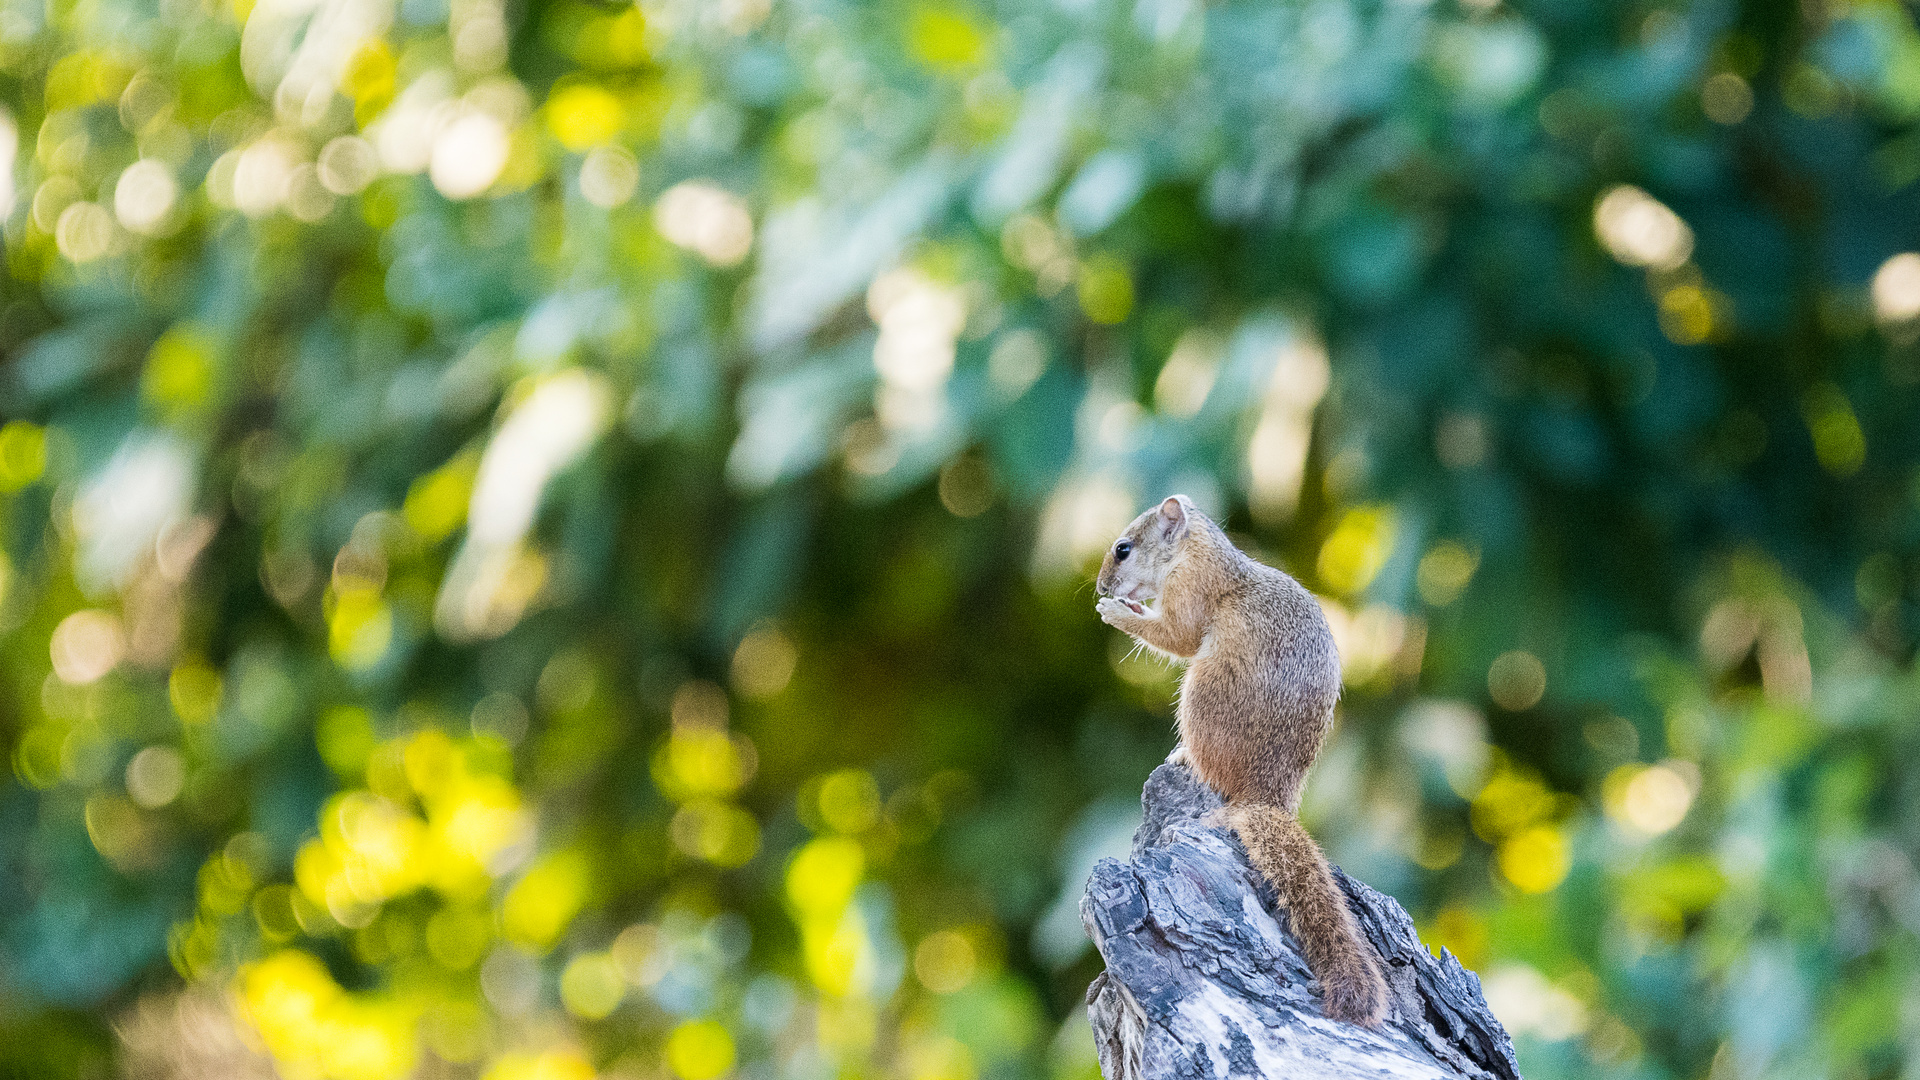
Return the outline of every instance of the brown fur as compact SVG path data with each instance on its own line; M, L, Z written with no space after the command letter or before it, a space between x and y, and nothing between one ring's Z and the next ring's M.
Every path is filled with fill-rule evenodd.
M1255 867L1274 885L1323 993L1327 1016L1367 1026L1377 1025L1386 1012L1388 992L1378 959L1361 936L1320 850L1297 820L1306 774L1330 727L1341 684L1339 658L1323 614L1313 596L1293 578L1246 556L1183 496L1175 496L1137 518L1105 556L1097 583L1101 618L1158 651L1189 662L1176 711L1182 748L1174 752L1228 800L1226 819L1241 838ZM1121 542L1132 545L1125 559L1116 556Z

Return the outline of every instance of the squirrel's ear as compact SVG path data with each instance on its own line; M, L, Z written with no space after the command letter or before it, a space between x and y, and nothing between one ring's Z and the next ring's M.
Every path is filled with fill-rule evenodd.
M1158 510L1163 532L1170 539L1175 538L1185 531L1188 521L1188 500L1183 496L1176 495L1165 498Z

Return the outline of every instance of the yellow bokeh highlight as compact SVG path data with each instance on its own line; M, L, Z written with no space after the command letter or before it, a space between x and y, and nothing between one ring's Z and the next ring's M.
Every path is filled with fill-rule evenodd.
M177 973L189 980L198 979L210 971L217 957L219 945L219 931L215 920L197 917L190 922L177 923L170 931L168 937L168 951L169 959Z
M1444 541L1437 544L1421 558L1416 575L1416 584L1423 600L1435 607L1444 607L1458 598L1470 582L1479 565L1479 555L1462 544L1452 541Z
M1821 384L1810 391L1804 404L1804 414L1819 462L1826 471L1838 477L1853 476L1864 465L1867 449L1863 431L1856 414L1846 396L1833 384Z
M45 100L47 114L113 100L119 96L135 71L127 61L108 52L97 50L82 50L61 58L48 70L45 81Z
M1451 951L1469 969L1478 969L1484 961L1491 939L1485 916L1465 905L1456 903L1443 907L1437 914L1431 927L1420 929L1420 937L1433 948Z
M45 430L28 422L15 420L0 427L0 493L10 493L19 490L40 479L44 473L48 461Z
M500 852L530 837L531 827L518 792L506 778L493 775L463 775L427 802L432 833L446 851L463 858L477 871L489 867Z
M1684 932L1684 924L1689 915L1706 910L1721 897L1728 885L1726 876L1710 857L1693 856L1666 860L1641 866L1624 875L1620 883L1621 908L1632 926L1668 940L1677 940Z
M474 744L431 730L385 744L373 745L370 717L357 707L337 707L324 714L315 738L324 758L342 777L377 761L398 762L398 776L377 786L384 795L363 789L335 795L321 812L320 836L304 845L295 860L295 881L304 896L348 926L365 926L379 904L427 886L450 898L471 900L484 896L492 881L491 866L502 851L531 839L531 827L518 793L507 779L471 767ZM424 809L424 818L409 807L415 795Z
M473 872L466 877L476 880L503 850L529 837L531 829L518 792L505 778L488 775L464 776L440 797L429 801L431 833L445 854L460 859ZM446 892L465 892L456 887L456 875L442 874L440 879Z
M863 875L865 864L864 852L856 841L842 837L817 838L803 846L790 863L786 878L787 896L794 906L803 916L835 914L848 904Z
M597 1020L610 1015L620 1004L626 989L626 983L619 965L609 953L591 953L575 957L564 970L560 982L561 1001L569 1012L584 1019Z
M598 39L604 43L604 58L613 64L624 67L640 66L649 59L649 51L646 40L646 22L644 14L638 6L628 8L617 15L604 27L604 32Z
M197 725L211 721L217 713L223 697L223 681L219 673L205 664L195 661L185 661L174 668L168 679L169 701L176 715L185 723Z
M927 8L915 13L909 22L908 37L910 50L917 59L935 68L954 69L970 67L979 63L987 56L987 33L963 15L952 11Z
M359 46L343 70L340 89L355 101L355 118L362 126L391 101L396 89L397 64L391 49L385 40L377 38Z
M426 885L425 825L419 818L375 794L363 790L338 794L328 801L320 816L320 836L304 844L295 859L295 880L304 895L346 925L365 925L367 909Z
M348 671L364 671L378 664L391 644L394 626L392 609L378 593L367 589L353 588L340 591L334 601L328 620L329 651L336 663Z
M637 7L631 6L616 14L599 16L587 21L572 46L572 54L583 66L600 69L622 69L642 66L651 58L647 41L647 23L644 13Z
M1676 344L1693 345L1705 342L1713 335L1716 327L1714 298L1707 290L1698 285L1682 284L1669 289L1660 296L1658 319L1663 333Z
M210 857L197 875L198 900L202 909L221 915L233 915L244 909L250 899L255 882L251 872L244 861L229 857L223 852Z
M53 723L42 723L29 728L16 745L13 758L14 774L29 787L41 790L49 788L60 781L60 761L62 748L68 734L64 727Z
M1535 823L1563 816L1578 802L1570 796L1556 794L1532 771L1509 764L1496 753L1495 766L1487 782L1473 798L1470 808L1470 821L1476 834L1490 842L1496 842Z
M1561 884L1571 867L1571 846L1561 822L1579 803L1571 796L1554 793L1534 772L1512 764L1495 751L1493 773L1471 803L1470 820L1476 835L1496 845L1496 863L1502 877L1526 893L1544 893Z
M820 837L803 846L789 865L786 880L787 894L801 932L803 956L809 976L817 987L829 995L844 997L861 989L863 964L871 950L863 919L851 903L865 869L865 853L858 843L847 837Z
M411 1075L417 1056L412 1017L401 1006L371 1002L357 995L348 995L341 1003L334 1021L327 1025L328 1041L322 1060L325 1071L340 1080L384 1080Z
M401 748L401 760L404 773L411 788L425 799L429 799L445 790L461 767L459 760L460 751L452 739L443 732L435 729L428 729L413 735Z
M655 753L650 764L653 777L662 793L677 801L703 796L726 796L738 791L752 776L752 757L750 746L743 739L716 728L677 724L670 738Z
M1392 554L1396 527L1391 509L1384 506L1364 506L1348 511L1323 544L1317 559L1317 571L1326 586L1336 592L1350 594L1364 590L1373 580Z
M344 778L358 779L365 773L369 759L376 745L371 716L365 709L351 706L338 706L323 712L315 729L316 746L325 762Z
M872 944L863 917L857 908L848 906L835 917L802 920L802 952L809 978L823 993L836 997L846 997L866 990Z
M548 950L585 904L590 886L589 863L582 853L569 849L549 854L536 863L506 894L501 905L501 928L508 940L542 952Z
M478 466L478 455L467 453L457 456L442 467L416 479L411 485L403 504L402 515L413 532L429 543L437 543L465 524Z
M676 813L669 826L669 835L678 849L687 855L725 867L739 867L750 861L760 851L760 832L758 822L752 814L738 807L710 798L695 798L684 804Z
M928 990L938 994L954 993L972 982L978 966L975 950L967 937L957 931L943 930L926 936L914 952L913 965L915 975Z
M142 374L142 393L146 400L168 413L176 414L201 409L212 399L216 382L215 344L204 331L191 325L178 325L169 330L157 340L148 355Z
M1125 321L1131 313L1135 299L1134 286L1126 267L1118 260L1110 256L1094 256L1081 267L1078 279L1077 294L1082 311L1091 322L1104 325L1116 325Z
M1502 842L1497 851L1497 862L1502 875L1523 892L1537 894L1551 891L1565 879L1571 867L1571 846L1564 833L1552 825L1539 825L1524 829Z
M501 1055L483 1075L483 1080L594 1080L596 1074L590 1063L576 1051L569 1049L556 1049L537 1054L522 1052L511 1052Z
M608 142L621 131L625 120L624 109L619 98L604 88L588 84L575 83L555 91L545 107L548 128L564 147L577 153Z
M414 1010L399 1002L343 991L316 957L288 948L241 969L237 981L239 1010L287 1075L317 1077L329 1080L395 1080L410 1073L418 1060Z
M881 803L878 785L872 774L860 769L845 769L826 775L819 787L818 802L821 819L834 831L845 834L858 834L870 828L878 821Z
M705 1019L685 1022L674 1029L667 1041L665 1051L667 1065L680 1080L712 1080L730 1071L736 1060L735 1045L729 1032L717 1021Z
M285 950L243 969L240 978L241 998L245 1005L247 1017L259 1030L277 1057L292 1058L297 1054L289 1052L296 1041L312 1038L322 1012L331 1007L343 993L317 958L297 950Z

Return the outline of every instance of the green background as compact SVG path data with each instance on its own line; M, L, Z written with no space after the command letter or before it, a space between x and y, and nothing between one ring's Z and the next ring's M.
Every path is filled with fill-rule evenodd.
M1347 667L1340 726L1311 781L1305 817L1332 854L1481 974L1531 1077L1899 1077L1920 1045L1920 683L1920 255L1920 35L1906 6L1880 2L979 0L976 4L645 0L637 7L556 0L12 0L0 5L0 93L12 155L0 317L0 1076L191 1076L575 1078L1093 1077L1081 992L1098 968L1074 909L1091 861L1124 850L1144 776L1169 749L1174 672L1096 620L1091 561L1134 512L1179 489L1326 599Z

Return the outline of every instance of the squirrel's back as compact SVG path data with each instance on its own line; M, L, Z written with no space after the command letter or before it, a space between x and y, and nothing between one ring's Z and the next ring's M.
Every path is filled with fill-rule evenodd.
M1271 801L1291 811L1298 807L1305 774L1331 726L1341 684L1338 653L1324 615L1313 595L1287 574L1249 560L1245 584L1223 593L1215 605L1204 648L1185 672L1178 720L1204 778L1228 796Z

